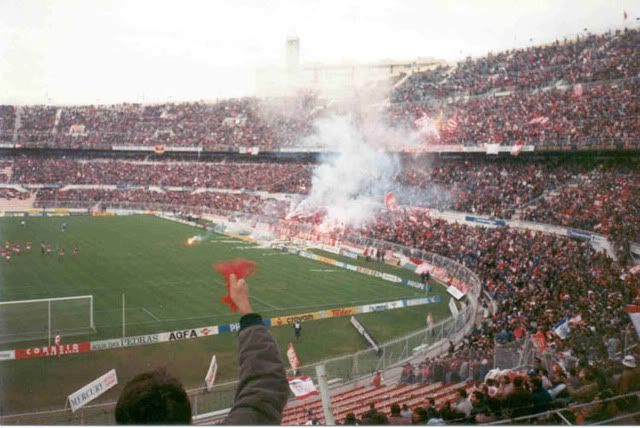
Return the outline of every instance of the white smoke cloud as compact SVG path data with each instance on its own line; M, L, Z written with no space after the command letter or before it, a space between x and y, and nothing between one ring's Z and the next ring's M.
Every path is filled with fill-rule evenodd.
M375 133L364 134L361 129L355 126L349 116L331 115L317 120L315 124L316 132L304 140L304 144L311 147L322 147L332 152L323 156L313 173L311 192L289 215L310 215L321 210L325 211L323 226L335 226L340 225L359 226L370 220L383 205L384 194L393 186L396 175L400 172L401 167L398 155L382 151L385 133L382 128L377 128Z

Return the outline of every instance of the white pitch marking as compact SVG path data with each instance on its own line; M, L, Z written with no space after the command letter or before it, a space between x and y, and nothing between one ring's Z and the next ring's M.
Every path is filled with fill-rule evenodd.
M258 302L265 305L277 310L281 309L285 309L284 308L280 308L273 305L256 297L252 295L251 297L250 295L250 299L256 300Z
M156 316L150 311L148 310L144 307L142 307L142 309L145 313L149 315L157 321L161 321L161 319Z

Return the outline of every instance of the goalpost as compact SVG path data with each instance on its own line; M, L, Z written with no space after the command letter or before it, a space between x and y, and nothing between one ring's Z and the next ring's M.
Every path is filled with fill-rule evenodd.
M63 297L0 302L0 343L15 342L46 338L51 339L57 335L65 336L87 334L95 331L94 318L93 295Z

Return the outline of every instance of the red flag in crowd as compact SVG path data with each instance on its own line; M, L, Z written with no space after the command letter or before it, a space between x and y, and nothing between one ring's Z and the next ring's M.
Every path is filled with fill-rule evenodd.
M454 132L457 130L458 126L457 115L455 114L450 118L448 119L446 125L446 129L450 132Z
M392 211L398 208L398 206L394 195L393 192L387 192L384 198L384 201L387 208Z

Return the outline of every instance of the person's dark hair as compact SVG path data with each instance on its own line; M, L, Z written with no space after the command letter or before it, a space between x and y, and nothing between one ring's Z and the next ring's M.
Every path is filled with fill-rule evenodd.
M392 417L393 416L400 416L400 412L401 410L400 406L396 403L393 403L390 409Z
M343 424L344 425L357 425L357 421L356 417L354 413L348 413L345 418Z
M475 398L479 401L483 401L484 397L484 394L480 391L474 391L473 394Z
M123 425L159 424L191 424L191 406L187 395L181 383L164 369L162 368L149 372L139 374L126 384L118 399L115 412L116 422Z
M426 409L423 409L425 408L419 406L413 409L413 414L416 415L416 416L418 420L417 421L413 420L414 424L417 423L426 423L428 415Z
M514 387L518 388L523 386L524 381L522 377L518 376L513 381Z
M434 398L429 398L428 401L431 406L435 406L436 403Z
M457 391L459 395L463 398L467 398L468 395L466 390L463 388L459 388Z
M377 412L371 416L368 420L368 424L373 425L388 425L389 423L387 416L383 413L381 412Z
M533 377L529 379L531 384L535 389L535 390L539 390L542 389L542 382L541 378L537 377Z

